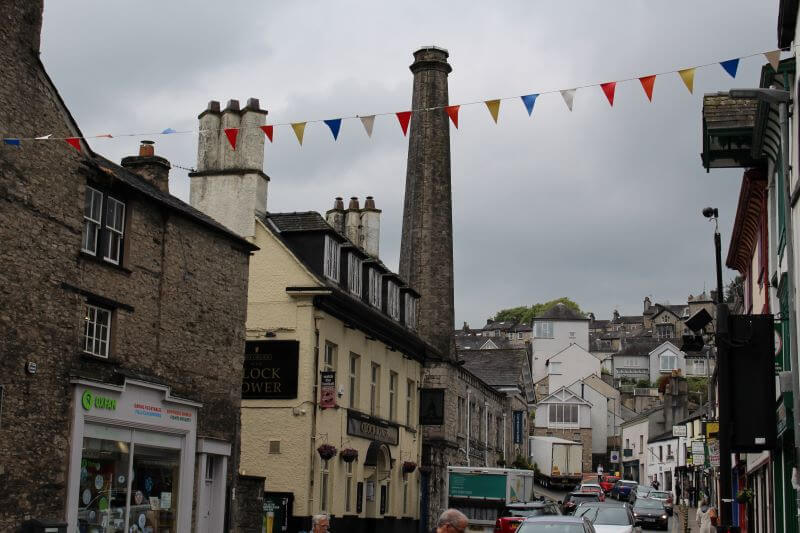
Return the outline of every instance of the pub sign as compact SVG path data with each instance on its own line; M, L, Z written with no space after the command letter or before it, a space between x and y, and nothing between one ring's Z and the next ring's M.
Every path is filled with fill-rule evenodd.
M389 423L354 411L349 411L347 421L347 434L392 445L397 445L399 441L399 431L398 426Z
M420 408L419 419L421 425L444 425L444 389L420 389Z
M267 340L265 341L247 341L245 349L244 372L242 386L242 399L297 399L298 376L299 342L283 340Z

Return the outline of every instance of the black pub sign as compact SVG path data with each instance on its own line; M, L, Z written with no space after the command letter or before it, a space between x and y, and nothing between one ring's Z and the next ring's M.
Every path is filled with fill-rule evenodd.
M367 415L351 411L349 411L347 421L347 434L381 442L392 445L397 445L399 441L399 427L382 420L371 417Z
M283 340L266 340L262 341L247 341L245 349L244 372L242 387L242 399L292 399L297 398L299 352L299 342Z

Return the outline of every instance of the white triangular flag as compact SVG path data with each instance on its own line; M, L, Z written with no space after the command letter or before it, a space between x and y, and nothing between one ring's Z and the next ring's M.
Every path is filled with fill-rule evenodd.
M35 140L47 140L53 135L51 134L47 134L47 135L36 137L35 136Z
M776 73L779 67L780 59L780 50L777 50L769 52L765 52L764 55L775 71Z
M371 115L369 116L365 116L359 117L366 131L368 136L371 137L375 118L375 115Z
M566 104L571 112L573 108L573 101L576 89L569 89L560 91L562 96Z

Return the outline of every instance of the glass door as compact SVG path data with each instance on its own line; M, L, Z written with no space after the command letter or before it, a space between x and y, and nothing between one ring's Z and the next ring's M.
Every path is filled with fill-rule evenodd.
M80 533L124 533L125 527L127 493L129 469L129 443L117 440L106 440L90 437L84 437L81 463L79 493L78 525Z
M177 508L180 473L180 450L136 444L133 453L133 470L130 505L130 516L131 532L142 533L175 533L177 529Z

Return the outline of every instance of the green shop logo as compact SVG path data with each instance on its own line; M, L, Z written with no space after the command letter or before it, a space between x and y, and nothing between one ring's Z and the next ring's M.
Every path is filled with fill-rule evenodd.
M86 410L90 410L93 406L99 409L116 410L116 400L111 398L95 395L90 390L85 390L81 398L82 407Z

